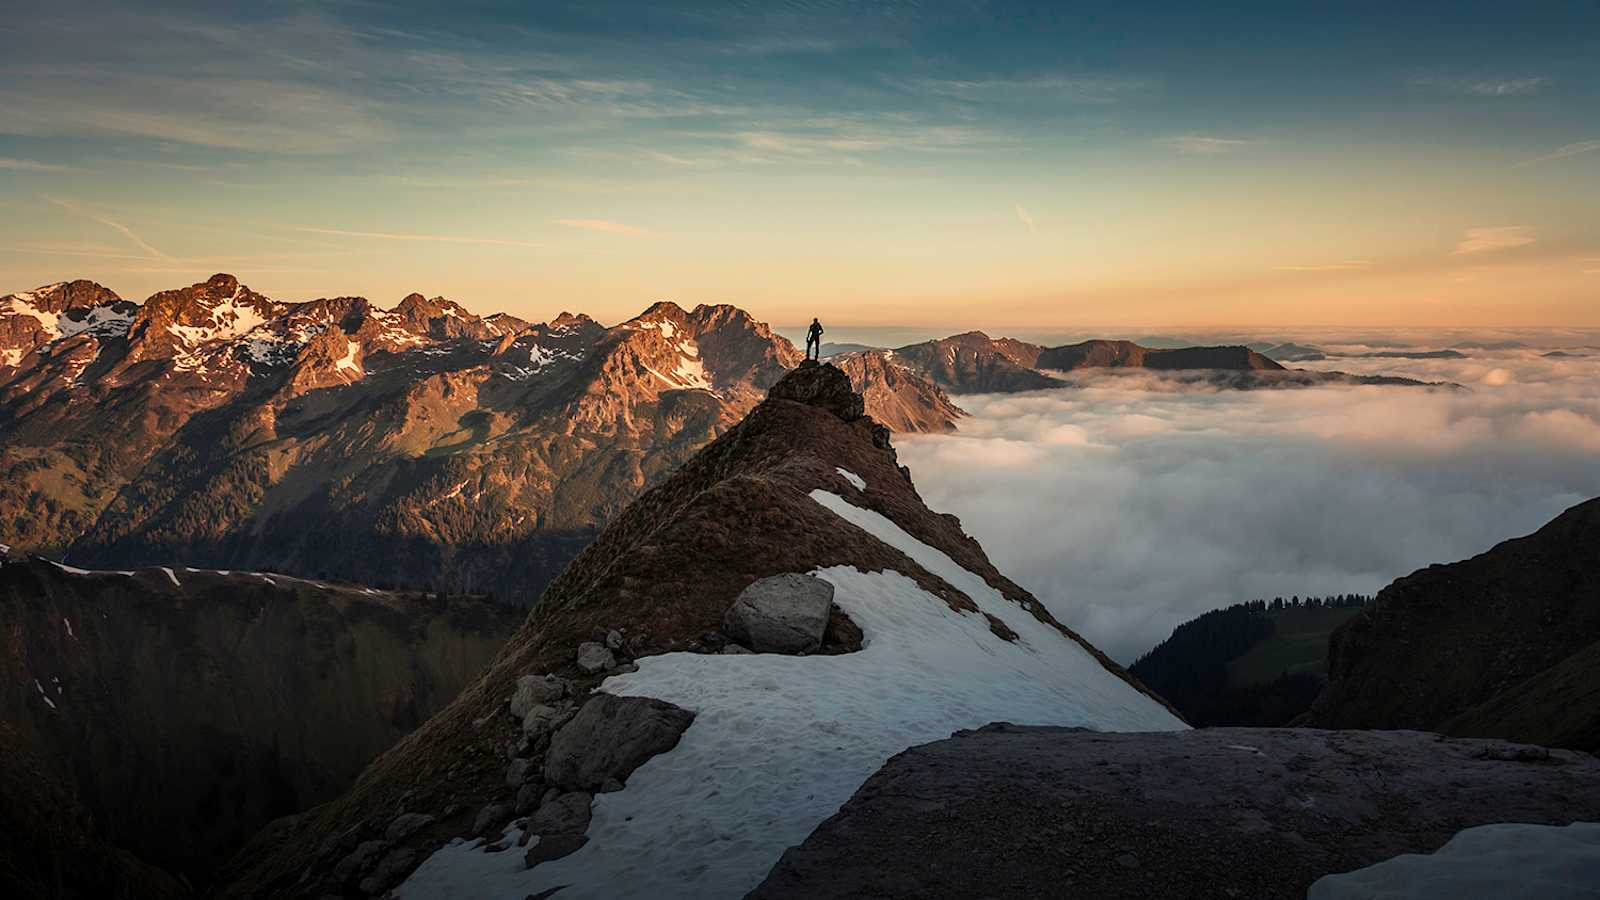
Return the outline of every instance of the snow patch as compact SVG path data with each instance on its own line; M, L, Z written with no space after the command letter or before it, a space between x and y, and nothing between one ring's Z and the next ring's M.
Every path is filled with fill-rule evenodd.
M855 488L859 491L863 491L867 488L865 480L853 472L841 467L836 467L836 471L850 483Z
M66 565L60 562L52 560L46 560L59 569L70 574L83 576L94 574L87 570Z
M161 571L163 571L175 586L181 587L181 584L173 569L168 567L160 567Z
M360 346L357 342L347 341L347 350L345 356L335 362L336 370L348 370L359 375L361 372L361 368L356 359Z
M1491 824L1461 830L1434 854L1404 854L1353 872L1325 876L1312 883L1306 900L1427 900L1439 897L1492 897L1498 900L1572 900L1596 897L1600 878L1600 823L1578 823L1563 826L1520 824Z
M561 898L739 897L757 885L786 848L800 842L892 755L915 745L998 720L1127 731L1184 729L1183 722L1107 670L1076 642L1034 618L938 550L920 543L883 517L851 506L837 496L816 490L811 497L939 574L1020 635L1016 644L997 638L982 615L959 612L897 571L865 573L844 565L813 572L835 585L835 602L864 631L861 651L835 656L666 654L638 659L639 671L607 678L600 689L619 695L654 697L694 710L696 718L675 748L635 770L623 791L595 796L588 845L568 857L525 870L520 852L484 853L479 843L447 845L431 856L398 890L402 898L521 898L564 884Z
M36 319L41 330L49 334L53 339L62 335L58 323L60 318L57 314L36 308L31 304L36 298L36 294L31 292L23 292L11 296L8 302L6 311L11 315L29 317Z
M67 634L70 638L75 640L76 638L71 621L68 617L63 616L62 621Z
M48 695L44 688L37 679L33 679L37 691L46 704L53 710L59 708Z

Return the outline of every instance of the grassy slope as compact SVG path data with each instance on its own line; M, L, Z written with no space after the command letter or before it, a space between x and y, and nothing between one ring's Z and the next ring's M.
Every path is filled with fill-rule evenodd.
M1596 642L1555 665L1498 693L1491 698L1445 722L1440 731L1457 736L1497 736L1514 733L1518 739L1548 746L1575 747L1600 747L1600 642Z
M1274 625L1274 634L1228 664L1229 685L1235 687L1268 683L1282 673L1304 672L1326 678L1328 639L1332 631L1358 611L1358 607L1344 608L1295 608L1266 612Z

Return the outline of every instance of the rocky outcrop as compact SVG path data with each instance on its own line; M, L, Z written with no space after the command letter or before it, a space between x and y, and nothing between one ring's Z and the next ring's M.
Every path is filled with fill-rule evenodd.
M774 386L768 395L773 399L797 402L826 410L847 423L861 418L866 414L862 394L856 393L849 378L831 363L821 364L814 361L806 361Z
M1428 567L1394 582L1329 638L1329 683L1302 722L1318 727L1431 729L1462 736L1497 737L1600 752L1600 565L1600 499L1573 506L1533 534L1504 542L1470 560Z
M0 656L0 722L74 794L95 822L99 838L203 887L214 868L266 822L337 796L372 759L448 703L514 631L521 615L480 598L444 598L317 583L278 575L165 568L93 573L12 552L0 561L0 630L7 648Z
M751 898L958 897L1035 898L1044 884L1064 895L1107 898L1303 898L1309 885L1323 875L1360 868L1403 853L1433 852L1464 827L1498 821L1558 824L1600 817L1600 762L1588 755L1479 740L1455 740L1418 732L1335 732L1304 729L1208 729L1188 732L1121 734L998 725L914 748L891 759L842 809L781 860Z
M798 653L814 651L820 647L828 624L834 592L833 585L815 576L788 573L759 580L743 590L724 616L723 632L737 644L753 652Z
M601 693L593 696L583 705L576 716L556 733L545 758L544 777L547 783L569 790L596 791L625 784L628 776L648 759L672 748L694 719L693 713L662 701L639 697L622 697Z

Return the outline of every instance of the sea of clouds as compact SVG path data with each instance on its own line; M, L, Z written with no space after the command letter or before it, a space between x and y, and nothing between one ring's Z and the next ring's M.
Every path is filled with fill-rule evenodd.
M1371 592L1420 567L1470 557L1507 538L1527 534L1579 501L1600 496L1600 347L1574 347L1570 337L1541 344L1525 335L1526 348L1462 349L1466 359L1333 358L1289 366L1455 382L1467 390L1344 386L1294 390L1221 391L1197 388L1148 374L1078 378L1060 389L1009 395L966 395L955 398L970 414L954 436L897 437L900 454L932 508L955 513L1000 569L1036 594L1059 618L1121 662L1130 662L1199 612L1258 597ZM1449 346L1436 339L1331 342L1300 338L1335 353ZM1557 345L1578 356L1544 357Z

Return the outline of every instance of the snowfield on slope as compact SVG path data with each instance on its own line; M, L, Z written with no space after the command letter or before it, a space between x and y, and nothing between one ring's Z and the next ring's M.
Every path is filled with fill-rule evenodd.
M623 791L595 796L588 845L564 858L526 870L520 850L484 854L481 841L455 843L436 852L398 889L403 898L523 898L565 884L559 898L740 897L758 884L787 848L800 842L890 757L906 748L996 721L1130 731L1178 730L1186 727L1167 710L1106 670L1079 644L1038 620L939 551L918 541L886 518L819 489L812 499L904 553L960 590L1018 634L1015 644L998 639L981 615L957 612L899 572L866 573L844 565L814 571L835 586L835 602L864 630L863 650L836 656L666 654L638 659L639 671L606 679L601 689L615 694L660 698L696 712L696 719L673 750L654 758L633 773Z

